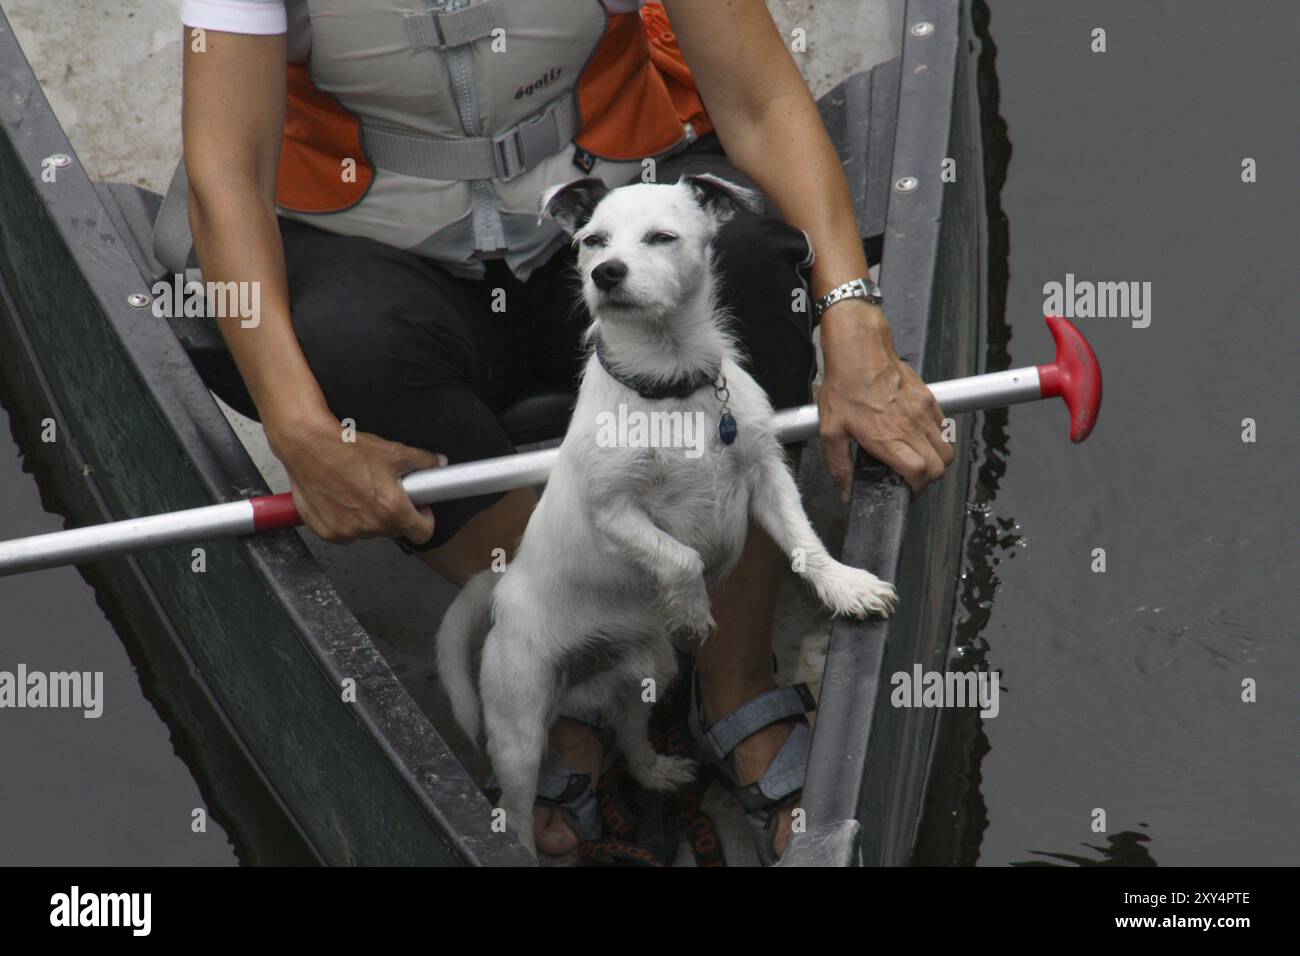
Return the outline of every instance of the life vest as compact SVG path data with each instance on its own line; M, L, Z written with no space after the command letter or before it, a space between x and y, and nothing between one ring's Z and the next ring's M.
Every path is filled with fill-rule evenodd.
M305 62L289 64L285 125L277 197L281 214L329 231L372 238L435 260L456 274L481 275L484 257L504 257L517 274L526 275L566 241L553 222L538 223L537 199L546 188L582 176L597 176L613 187L640 177L643 160L672 154L712 128L660 3L638 0L308 0L311 50Z

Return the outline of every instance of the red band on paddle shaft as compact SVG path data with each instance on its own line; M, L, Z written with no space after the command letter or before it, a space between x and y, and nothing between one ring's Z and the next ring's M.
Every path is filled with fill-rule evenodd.
M1048 315L1045 319L1054 338L1057 350L1055 363L1037 366L1042 398L1061 396L1067 404L1070 414L1070 437L1073 442L1083 442L1092 431L1098 416L1102 395L1102 382L1100 366L1092 348L1076 327L1064 317Z
M293 502L292 493L287 492L278 495L254 498L250 502L253 508L254 530L256 532L292 527L301 524L301 519Z

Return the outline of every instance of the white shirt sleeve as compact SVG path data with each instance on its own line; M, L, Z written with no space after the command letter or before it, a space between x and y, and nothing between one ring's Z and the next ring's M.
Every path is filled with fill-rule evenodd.
M183 24L192 27L239 34L268 35L284 34L287 29L286 0L183 0L181 14Z

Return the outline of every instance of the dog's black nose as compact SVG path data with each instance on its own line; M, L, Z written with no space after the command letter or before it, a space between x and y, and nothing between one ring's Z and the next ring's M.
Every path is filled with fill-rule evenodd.
M628 267L622 262L618 260L608 260L593 268L592 273L592 279L597 288L603 291L609 291L619 284L628 273Z

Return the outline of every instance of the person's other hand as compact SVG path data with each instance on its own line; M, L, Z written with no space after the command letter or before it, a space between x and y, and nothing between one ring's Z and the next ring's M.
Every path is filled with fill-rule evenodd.
M821 322L825 369L819 398L820 430L829 469L846 501L850 491L852 475L851 440L900 475L916 496L931 482L938 480L956 456L952 446L942 438L943 413L934 397L916 372L895 353L890 330L881 308L859 300L847 300L826 311Z

